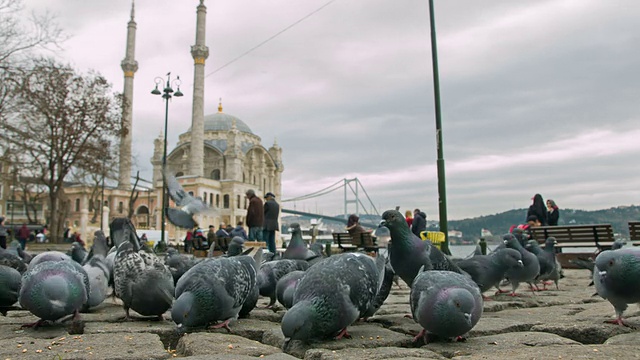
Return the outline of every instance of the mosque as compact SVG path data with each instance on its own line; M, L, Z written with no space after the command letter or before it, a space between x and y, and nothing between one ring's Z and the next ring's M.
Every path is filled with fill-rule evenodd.
M196 215L196 221L204 228L213 225L218 227L221 222L234 225L244 220L248 203L244 194L249 189L253 189L259 197L268 192L274 193L278 202L281 198L281 175L284 170L282 162L282 150L275 141L268 149L262 145L260 137L241 119L223 112L222 101L218 107L218 113L204 115L204 95L205 63L210 51L205 43L206 23L206 8L204 0L200 0L197 11L196 42L191 48L194 65L192 116L191 127L180 135L176 147L167 151L166 165L169 172L174 174L187 192L200 197L216 210L208 216ZM131 202L132 186L132 142L131 131L124 131L120 140L118 186L104 188L104 203L100 195L85 185L69 186L64 190L67 198L68 226L77 231L86 239L103 223L105 230L113 217L126 216L130 213L129 204L133 203L132 220L138 229L161 230L162 172L164 138L162 134L154 140L154 151L151 161L153 168L152 186L147 190L140 191L135 199ZM136 26L133 3L128 24L126 55L121 64L124 74L124 106L122 120L123 128L131 129L133 122L132 109L135 104L133 97L134 76L138 66L135 56ZM186 231L165 222L170 239L183 239ZM97 215L102 204L102 219ZM176 206L171 201L169 206Z

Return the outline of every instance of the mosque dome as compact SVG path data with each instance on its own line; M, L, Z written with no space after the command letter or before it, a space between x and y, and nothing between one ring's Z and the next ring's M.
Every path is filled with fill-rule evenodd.
M204 131L227 131L231 130L234 122L238 131L253 134L252 130L250 128L245 122L240 119L236 117L222 112L222 105L220 104L218 108L218 112L213 114L206 115L204 118Z

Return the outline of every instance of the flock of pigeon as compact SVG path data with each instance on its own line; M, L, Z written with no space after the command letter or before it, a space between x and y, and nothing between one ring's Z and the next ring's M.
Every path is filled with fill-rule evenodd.
M234 238L226 255L199 259L183 255L171 248L163 260L138 239L132 223L126 219L115 219L110 225L110 235L115 245L109 250L104 234L97 230L90 252L74 244L70 255L52 251L42 253L32 258L13 247L0 251L0 309L4 315L11 309L27 309L40 320L24 327L38 327L51 322L71 321L71 331L82 332L81 314L98 306L112 293L121 300L126 319L131 318L130 309L142 316L162 319L168 310L179 333L204 328L224 328L231 332L234 320L247 316L256 306L260 296L269 297L269 308L278 308L277 302L287 309L281 322L285 350L292 341L310 342L333 338L350 337L346 329L355 322L373 316L386 299L397 276L409 285L410 317L423 328L413 340L460 339L476 325L482 316L484 293L495 287L501 293L500 285L505 279L511 284L513 297L521 283L527 283L532 290L538 290L538 282L553 281L557 287L562 272L555 258L554 238L548 239L543 248L520 232L505 235L503 244L487 255L476 253L464 259L452 259L430 243L412 235L402 214L392 209L382 214L382 221L376 233L379 244L387 247L375 257L357 252L326 256L320 246L307 247L296 224L292 226L292 238L283 254L266 253L257 249L243 250L243 239ZM597 293L614 305L617 316L612 322L623 325L622 314L628 303L640 303L640 249L623 248L601 252L593 263L593 277Z

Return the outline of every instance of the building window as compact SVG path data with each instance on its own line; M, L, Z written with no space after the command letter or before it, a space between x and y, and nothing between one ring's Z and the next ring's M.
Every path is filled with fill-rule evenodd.
M265 192L267 192L266 183L266 179L263 179L263 192L267 193Z
M124 212L123 203L124 202L119 202L118 205L118 211L121 215Z
M241 207L241 196L239 195L237 195L236 204L236 208L240 209Z
M225 209L229 208L230 204L229 205L230 199L230 197L227 193L223 198L223 206Z
M220 207L220 195L218 194L216 194L215 201L216 207Z
M175 177L179 177L184 176L184 173L182 172L177 172L175 176Z
M194 196L194 195L193 191L189 191L189 193L188 191L189 195Z
M103 207L104 206L105 207L109 207L109 203L107 199L106 201L105 199Z
M207 199L207 192L204 192L203 201L206 205Z
M216 180L220 180L221 176L221 173L219 169L214 169L211 173L210 175L211 179Z
M213 195L211 192L209 195L209 205L212 206L213 204Z
M75 200L75 212L79 212L80 210L80 200L79 198Z

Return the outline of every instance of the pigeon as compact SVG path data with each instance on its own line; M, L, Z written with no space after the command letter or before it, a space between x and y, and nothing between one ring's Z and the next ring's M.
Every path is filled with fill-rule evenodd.
M143 316L156 316L162 320L162 314L171 307L175 288L172 275L169 269L153 254L148 253L141 249L130 232L134 225L128 224L122 227L122 231L112 231L112 233L118 232L125 239L129 239L128 243L114 237L114 243L120 243L115 260L114 269L114 286L116 296L122 300L125 313L125 321L130 319L129 309L132 309Z
M28 310L40 319L35 323L22 325L25 327L37 328L46 321L55 321L72 314L74 322L79 320L79 312L88 300L90 288L88 276L80 264L72 260L60 260L58 261L43 261L31 268L23 275L19 298L19 302L22 308Z
M193 215L201 213L212 213L213 209L204 201L199 197L195 197L186 192L174 176L167 171L164 174L166 180L167 188L170 197L181 209L173 208L167 208L166 213L167 219L176 226L187 229L192 229L198 226L198 225L193 218Z
M411 287L413 280L417 275L422 266L427 270L447 270L462 273L461 269L456 265L441 251L436 247L432 245L430 241L424 241L411 232L407 224L404 216L396 210L388 210L383 213L380 226L384 226L388 228L390 232L391 239L388 244L389 258L393 269L397 275Z
M98 306L105 300L108 295L109 283L111 272L106 262L106 257L109 250L104 233L99 230L94 233L93 245L82 266L89 278L90 287L89 298L85 310Z
M21 274L14 268L4 265L0 265L0 313L6 317L7 312L18 300L21 284Z
M416 277L410 293L410 304L414 321L424 327L414 339L416 341L422 337L425 343L428 343L428 333L439 337L450 338L460 337L470 331L478 323L483 311L483 302L480 290L474 281L463 275L449 271L430 270L421 272Z
M467 259L455 260L455 263L464 271L470 275L472 279L477 285L482 294L495 286L500 293L499 283L504 279L506 271L512 268L523 268L522 256L519 251L508 248L504 248L487 255L477 255ZM489 299L483 296L484 300Z
M307 246L302 237L302 232L299 223L294 223L290 225L291 231L291 239L283 255L284 260L285 259L303 260L308 261L320 257L317 253L308 249Z
M27 264L31 262L32 256L23 250L21 245L20 244L17 240L13 240L9 245L8 251L16 255L21 259Z
M243 250L244 243L244 239L242 237L236 236L234 237L233 237L228 246L228 249L226 255L229 256L237 256L242 254Z
M276 287L276 296L278 301L287 309L291 308L293 305L293 296L298 283L302 278L306 272L301 270L297 270L288 273L278 280Z
M130 242L134 244L135 248L142 248L134 226L128 218L120 217L112 220L109 226L110 235L109 236L114 245L112 249L116 249L114 251L124 242ZM127 232L125 237L124 232L126 228Z
M272 308L276 301L276 287L277 283L282 277L290 272L298 270L306 271L309 267L309 263L302 260L283 259L274 261L267 262L261 265L258 271L257 283L259 288L259 292L261 296L267 296L270 298L270 302L266 308Z
M575 259L569 259L568 262L574 265L578 268L584 269L588 269L589 270L591 274L590 279L591 277L591 281L588 285L588 286L592 286L594 285L593 278L595 263L594 259L590 257L585 259L586 258L581 258L579 257Z
M81 264L83 263L86 258L88 254L84 247L79 243L77 242L73 242L71 246L72 246L71 250L69 255L70 255L73 260Z
M241 309L256 285L256 271L257 265L254 259L246 255L242 256L209 258L199 263L186 272L180 279L176 287L176 300L172 308L171 315L178 328L183 330L206 326L215 322L222 321L211 328L226 328L230 333L229 322L237 318Z
M64 253L57 251L46 251L35 256L29 264L26 270L30 270L37 265L43 262L52 261L73 261L71 257Z
M545 249L541 248L537 240L532 239L527 242L527 250L535 254L538 259L540 266L540 273L537 280L543 282L543 290L547 290L546 280L553 280L558 290L558 282L560 278L559 265L555 253L555 247L556 239L553 237L548 237L545 242Z
M322 243L316 242L309 246L309 250L319 256L317 257L322 257L322 258L326 257L324 245Z
M257 280L258 270L262 261L262 249L259 249L256 253L254 258L247 256L238 256L237 260L241 261L245 266L245 268L249 271L251 279L250 282L254 284L250 291L241 308L238 314L238 318L247 318L252 310L256 307L260 295Z
M169 248L166 254L164 263L168 267L172 274L174 285L178 282L179 278L185 274L191 267L195 266L199 262L203 260L181 254L174 248Z
M520 283L524 282L528 283L533 291L533 285L540 272L540 264L536 255L528 251L520 245L520 243L513 234L508 233L503 236L504 244L509 248L519 251L522 257L523 267L521 268L510 268L505 275L509 280L512 286L512 292L508 295L513 296L517 296L516 291Z
M626 246L627 245L627 241L626 240L622 238L617 238L619 239L615 239L611 247L611 250L616 250Z
M0 265L4 265L16 269L21 275L27 270L27 265L20 257L16 255L11 253L3 248L0 247Z
M395 273L388 261L385 265L382 284L381 287L368 310L364 313L362 317L365 321L376 313L384 303L391 291L392 286L395 281Z
M608 322L624 326L628 326L623 320L622 315L629 303L640 303L640 248L630 247L626 247L615 250L607 250L600 253L596 258L593 279L597 293L612 304L615 310L616 315L616 319L607 321Z
M370 308L381 286L386 258L380 254L375 260L365 254L352 252L331 256L310 267L299 282L294 292L293 305L285 314L281 322L281 329L285 338L282 350L286 351L291 341L296 340L308 343L313 340L317 340L333 337L337 339L348 336L347 327L363 316Z

